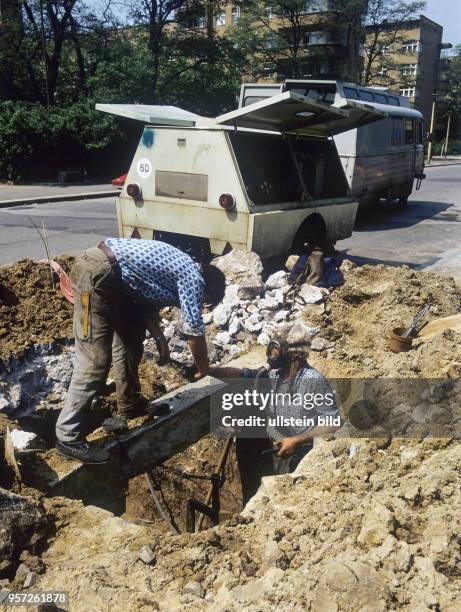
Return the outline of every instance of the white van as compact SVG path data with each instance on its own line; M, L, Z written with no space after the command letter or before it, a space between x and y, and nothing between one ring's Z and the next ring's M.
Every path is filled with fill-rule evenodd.
M382 198L389 200L399 199L400 204L405 205L413 189L414 179L418 190L424 175L424 127L423 116L419 111L409 108L408 98L399 96L382 88L368 87L338 81L305 79L307 80L287 80L283 83L273 84L243 84L240 93L239 107L245 107L285 91L292 91L314 100L341 107L348 105L350 100L362 101L376 109L385 111L388 117L384 120L335 135L334 139L353 195L363 205L375 204Z
M385 112L358 101L349 101L340 108L288 91L213 119L202 117L174 107L158 106L96 104L98 110L142 121L145 127L117 205L120 236L136 235L146 239L162 239L183 248L221 254L230 248L257 252L262 257L284 254L303 243L303 237L313 231L323 232L333 241L351 236L358 205L352 197L332 136L387 116Z

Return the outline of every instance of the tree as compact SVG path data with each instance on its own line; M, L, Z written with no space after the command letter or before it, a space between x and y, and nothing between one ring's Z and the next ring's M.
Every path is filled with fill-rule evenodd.
M368 0L368 7L366 17L367 34L364 45L364 53L365 59L363 77L364 84L392 84L392 71L397 67L392 55L392 50L402 45L405 41L406 22L417 17L425 9L426 3L422 1L415 1L407 2L399 0ZM402 82L402 76L396 71L398 82Z

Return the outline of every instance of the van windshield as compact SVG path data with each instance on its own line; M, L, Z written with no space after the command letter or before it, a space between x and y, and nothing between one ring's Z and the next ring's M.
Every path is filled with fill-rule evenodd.
M255 205L262 205L301 201L303 197L303 190L300 183L288 142L277 135L242 132L229 132L230 138L248 196Z

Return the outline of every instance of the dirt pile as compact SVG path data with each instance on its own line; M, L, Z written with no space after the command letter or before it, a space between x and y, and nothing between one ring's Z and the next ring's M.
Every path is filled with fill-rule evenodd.
M303 310L303 318L321 327L320 338L316 339L310 361L327 376L339 378L356 377L372 378L385 377L393 378L418 377L434 378L445 376L448 368L454 363L461 362L461 334L450 331L429 340L415 340L411 351L407 353L393 354L388 347L390 331L396 327L409 324L423 306L430 301L432 306L427 320L457 314L461 311L461 293L452 279L428 272L415 272L406 267L394 268L381 265L356 267L349 261L343 264L345 278L345 285L333 291L327 303L324 313L320 314L307 307Z
M59 338L72 337L72 305L66 301L58 286L53 290L50 285L50 274L49 267L45 264L39 264L27 259L10 266L0 267L0 357L6 357L12 353L20 354L27 347L37 343L42 344ZM69 272L72 262L72 257L62 257L57 260L65 270Z
M149 531L125 523L98 509L72 507L61 505L58 536L43 557L49 571L38 582L40 589L51 590L67 585L73 610L95 609L226 610L253 609L261 610L286 609L288 603L294 609L355 611L400 609L409 610L436 609L453 612L461 607L461 476L461 445L447 441L394 442L390 444L363 440L358 443L339 441L321 443L305 459L294 474L265 479L263 488L247 507L242 516L203 534L153 538ZM154 565L146 566L137 557L139 546L149 543L155 555Z

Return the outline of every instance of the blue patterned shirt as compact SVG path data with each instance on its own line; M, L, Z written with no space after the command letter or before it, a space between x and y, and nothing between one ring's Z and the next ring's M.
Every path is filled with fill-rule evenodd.
M204 291L204 281L198 266L189 256L178 249L164 242L152 240L107 238L104 242L112 251L119 265L121 272L122 282L127 286L134 297L160 307L175 305L181 308L184 319L183 332L189 335L202 336L206 333L202 317L202 307Z

